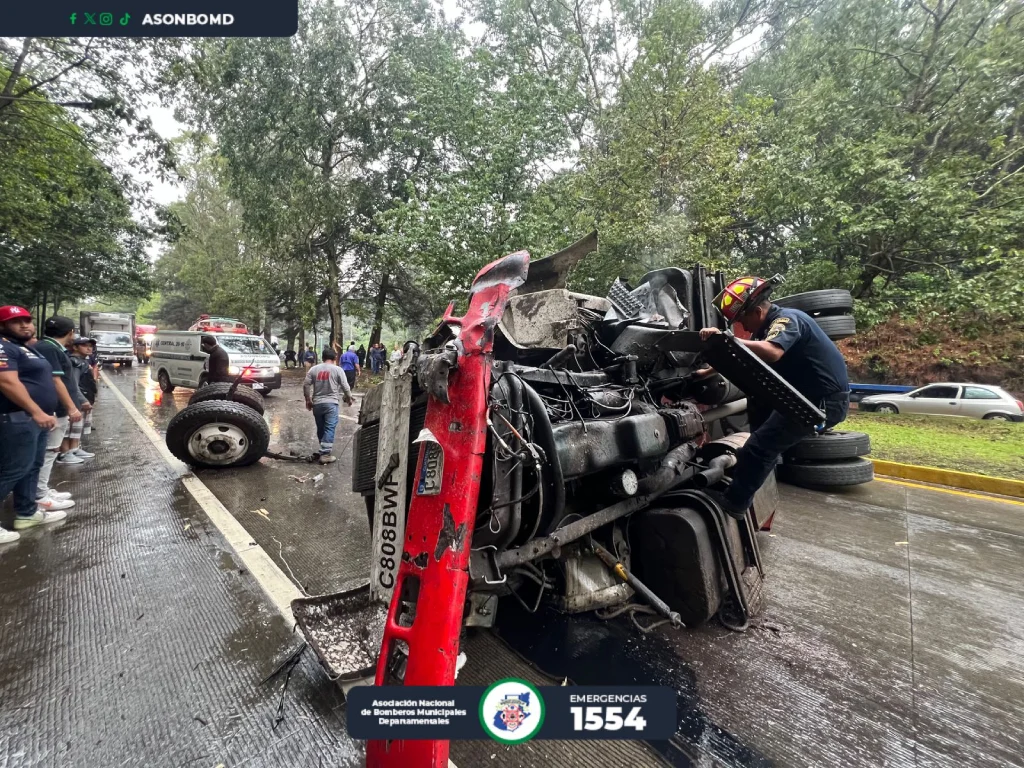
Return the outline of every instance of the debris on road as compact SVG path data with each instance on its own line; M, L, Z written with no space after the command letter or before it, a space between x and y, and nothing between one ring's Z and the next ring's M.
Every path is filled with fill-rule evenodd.
M324 478L324 474L322 473L318 473L317 475L312 478L314 486L315 486L321 482Z
M259 515L265 519L269 521L269 512L264 508L258 508L260 509L251 510L250 513Z
M289 475L289 477L297 482L301 483L305 483L306 481L310 479L310 475L308 473L301 476L293 475Z

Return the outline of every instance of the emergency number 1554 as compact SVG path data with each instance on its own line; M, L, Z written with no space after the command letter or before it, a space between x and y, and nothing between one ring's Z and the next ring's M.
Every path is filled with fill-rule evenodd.
M643 731L646 726L646 721L641 715L641 707L634 707L623 717L624 708L616 706L589 706L587 707L570 707L570 711L573 718L573 730L578 731L597 731L601 730L616 731L625 728L632 728L638 731Z

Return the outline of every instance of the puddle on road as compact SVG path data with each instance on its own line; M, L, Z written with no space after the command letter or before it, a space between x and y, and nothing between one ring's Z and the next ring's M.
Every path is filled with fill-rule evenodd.
M705 764L710 760L716 764L763 768L774 764L713 723L701 708L695 672L656 636L642 636L625 620L602 621L589 614L567 616L549 608L531 615L516 604L506 601L499 612L496 630L500 638L529 662L548 675L558 679L566 678L578 685L665 685L676 690L679 726L675 736L670 742L649 742L674 765L683 768Z

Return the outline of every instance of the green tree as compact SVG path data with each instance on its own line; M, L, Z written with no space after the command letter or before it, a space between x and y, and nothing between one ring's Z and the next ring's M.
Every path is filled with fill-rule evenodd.
M984 292L968 297L962 283L981 289L985 275L1009 258L1020 267L1024 218L1024 147L1021 136L1024 59L1021 4L996 0L921 0L912 4L890 0L845 0L819 6L810 17L777 27L763 41L770 52L751 69L742 87L746 93L773 99L773 118L764 129L761 147L746 162L746 192L735 233L735 252L793 276L796 289L846 284L860 297L887 306L907 295L939 304L954 293L975 303Z
M65 109L55 105L36 91L0 111L0 151L5 159L0 165L0 270L5 276L2 294L5 302L24 304L45 314L47 303L58 309L61 303L96 294L146 295L149 288L149 265L145 255L148 233L134 221L129 200L111 170L96 158L82 130L68 119ZM8 73L0 69L0 81Z

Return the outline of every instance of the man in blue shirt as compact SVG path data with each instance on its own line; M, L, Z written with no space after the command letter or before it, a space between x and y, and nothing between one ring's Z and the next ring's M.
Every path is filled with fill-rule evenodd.
M823 429L828 429L845 420L849 404L849 386L846 362L840 351L810 316L799 310L779 307L769 301L773 281L747 277L732 282L716 299L716 306L730 324L738 323L751 334L751 340L736 339L826 413ZM752 423L753 432L743 448L737 452L737 462L729 488L718 500L724 511L740 520L746 514L754 495L773 470L781 454L812 433L813 429L797 423L773 409L760 424ZM704 340L719 332L719 328L705 328L699 333Z
M302 359L304 366L307 371L314 365L316 364L316 354L313 350L312 345L307 345L307 350L303 352Z
M353 346L350 346L348 350L341 356L340 366L344 372L350 388L354 387L357 376L361 371L358 356Z
M57 395L52 368L45 359L26 346L35 333L31 315L25 308L4 305L0 310L0 504L13 490L15 514L14 532L0 528L0 543L8 543L18 540L19 530L57 521L66 517L66 512L39 509L36 502L36 484L46 449L48 435L56 426Z

